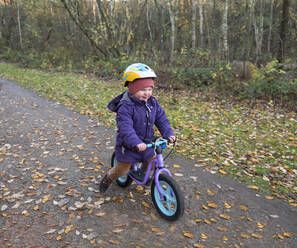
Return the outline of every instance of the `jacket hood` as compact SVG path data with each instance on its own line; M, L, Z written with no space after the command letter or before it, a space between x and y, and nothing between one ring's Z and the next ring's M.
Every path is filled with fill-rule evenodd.
M114 112L117 112L118 109L124 101L132 104L136 103L139 104L143 104L146 102L136 99L128 90L114 98L112 101L111 100L107 106L108 109ZM152 98L151 96L150 100Z

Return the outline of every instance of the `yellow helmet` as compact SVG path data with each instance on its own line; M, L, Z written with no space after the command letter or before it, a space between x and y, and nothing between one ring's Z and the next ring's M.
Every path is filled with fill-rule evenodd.
M137 79L144 78L156 78L156 75L154 71L148 66L144 64L140 63L134 63L127 67L125 71L124 72L122 79L124 87L125 86L127 86L129 82L132 82Z

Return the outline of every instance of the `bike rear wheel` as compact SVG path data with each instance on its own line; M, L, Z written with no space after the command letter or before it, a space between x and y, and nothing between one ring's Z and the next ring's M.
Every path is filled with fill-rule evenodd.
M126 176L119 177L116 181L117 184L121 187L127 187L131 184L133 180L127 175L129 174L124 175ZM117 166L117 161L115 156L115 152L113 152L111 160L111 167L113 167Z
M151 186L151 192L152 200L159 214L165 219L169 221L175 221L183 215L184 211L184 199L183 194L179 186L175 180L170 176L166 174L160 174L159 179L159 183L162 191L163 199L161 199L157 186L154 179Z

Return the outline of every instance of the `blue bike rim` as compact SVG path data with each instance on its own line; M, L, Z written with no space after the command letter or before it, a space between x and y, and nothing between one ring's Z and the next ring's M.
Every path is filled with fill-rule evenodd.
M158 207L162 213L168 216L172 216L176 213L177 209L177 201L176 196L172 188L167 182L163 181L159 181L162 192L162 193L164 200L161 199L156 185L154 188L154 196L156 203Z

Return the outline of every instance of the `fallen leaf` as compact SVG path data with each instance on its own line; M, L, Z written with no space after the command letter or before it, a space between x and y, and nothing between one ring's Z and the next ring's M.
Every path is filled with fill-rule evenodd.
M229 209L233 207L229 204L230 203L225 202L224 203L225 208Z
M248 211L248 207L244 205L240 205L240 208L245 211Z
M288 238L291 238L291 233L287 232L284 232L283 235Z
M58 241L62 240L62 236L60 235L56 237L57 242Z
M187 232L183 234L185 235L184 236L188 238L193 238L193 234L188 232Z
M201 238L203 239L207 239L208 237L206 234L202 233L201 234Z
M242 238L249 239L251 238L248 234L242 233L240 235Z
M222 175L226 175L229 174L225 171L221 169L219 171Z
M212 208L217 208L217 204L212 202L210 202L209 201L208 206Z
M111 240L109 240L110 243L115 245L119 245L121 243L119 241Z
M147 202L143 201L141 202L144 207L149 208L150 206Z
M154 232L159 232L160 230L160 228L157 228L153 227L152 230Z
M260 229L264 228L264 225L262 223L258 222L257 221L257 225Z
M264 237L260 234L253 233L251 236L258 239L262 239Z
M247 187L251 189L259 190L258 189L260 188L258 186L254 185L248 185Z
M232 217L231 216L224 214L220 214L219 216L224 219L228 220Z

